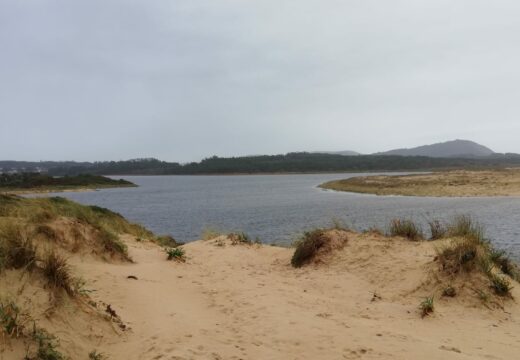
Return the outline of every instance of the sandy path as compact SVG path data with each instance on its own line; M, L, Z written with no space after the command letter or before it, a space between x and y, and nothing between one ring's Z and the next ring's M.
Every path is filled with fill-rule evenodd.
M422 320L416 310L422 294L403 296L415 288L424 275L422 265L433 256L430 243L414 244L396 241L393 245L359 237L352 240L331 265L296 270L288 266L293 250L266 246L216 246L210 242L195 242L185 246L188 257L187 263L167 262L163 253L154 245L130 242L130 253L137 264L123 265L79 261L74 265L96 291L93 297L111 304L121 317L133 329L125 334L121 342L103 345L99 349L114 359L514 359L520 354L520 313L516 304L506 312L472 308L462 304L440 302L434 316ZM370 261L375 246L379 247L380 261ZM374 291L383 298L373 301ZM136 275L138 280L127 279L127 275Z

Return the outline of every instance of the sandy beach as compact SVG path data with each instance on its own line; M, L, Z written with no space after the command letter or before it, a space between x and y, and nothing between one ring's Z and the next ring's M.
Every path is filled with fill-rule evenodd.
M235 246L219 241L198 241L184 246L188 260L184 263L165 261L164 252L155 245L140 243L127 239L134 264L111 264L75 259L72 264L94 290L92 298L110 304L129 328L115 337L113 333L103 334L97 348L111 359L513 359L520 350L520 309L515 301L508 302L501 308L487 308L475 300L465 296L453 299L438 298L435 313L424 319L420 316L418 306L422 298L432 293L429 274L435 254L432 244L424 242L416 243L400 239L390 239L377 235L360 235L351 233L346 247L323 263L296 270L289 265L293 249L264 246ZM133 274L138 280L128 279ZM62 341L64 348L70 345Z

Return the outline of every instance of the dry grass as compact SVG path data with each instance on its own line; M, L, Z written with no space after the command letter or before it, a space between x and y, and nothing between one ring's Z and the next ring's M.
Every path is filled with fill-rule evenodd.
M61 289L65 290L70 297L75 295L72 284L73 280L70 268L66 260L66 259L54 252L49 252L44 257L42 265L42 269L43 273L52 289L56 290Z
M445 237L448 231L447 227L444 224L437 220L433 220L428 222L429 227L431 236L430 237L431 240L437 240L441 239Z
M26 230L23 226L17 223L11 223L3 223L0 229L0 270L3 268L10 268L19 269L23 268L30 269L35 265L36 257L36 248Z
M320 261L334 250L336 250L344 247L347 241L346 231L342 230L331 229L327 230L323 229L316 229L311 231L305 232L301 238L295 242L295 250L291 260L291 266L298 268L313 262Z
M206 228L202 231L201 238L203 240L212 240L224 234L222 232L212 228Z
M172 236L168 235L161 235L163 236L159 236L155 237L153 241L159 245L163 247L171 247L173 248L182 245L182 244L176 241Z
M326 241L325 232L323 229L315 229L315 230L304 233L303 237L296 243L296 248L292 258L291 263L293 267L301 267L310 262L316 255L319 249L324 245Z
M437 255L436 259L442 272L452 277L462 274L477 273L483 274L489 281L489 286L493 289L495 294L499 296L510 296L511 286L509 281L506 276L516 279L518 274L516 265L500 251L495 250L485 236L485 232L482 225L467 216L459 216L452 223L448 225L446 236L450 237L449 241L436 249ZM484 293L481 289L480 293Z
M421 227L411 220L407 219L393 219L390 224L390 235L393 236L405 237L406 238L413 241L418 241L424 239Z

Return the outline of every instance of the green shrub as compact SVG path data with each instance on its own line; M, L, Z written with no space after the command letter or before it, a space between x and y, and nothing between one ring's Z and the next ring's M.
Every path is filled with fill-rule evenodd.
M167 254L167 260L173 260L184 261L185 259L185 250L180 247L177 247L173 248L166 248L165 251Z
M298 268L310 262L315 256L317 252L326 242L324 230L320 229L316 229L309 232L305 232L303 236L296 244L296 248L291 260L292 266Z
M412 220L402 219L393 219L390 224L390 236L397 236L404 237L410 240L417 241L422 239L423 237L422 231L419 225L415 224Z
M26 360L65 360L65 358L57 349L58 345L58 341L55 336L51 335L43 329L34 329L32 336L33 340L37 345L37 349L35 357L29 358L28 356Z
M421 302L419 307L421 311L421 315L424 319L424 317L429 315L434 312L434 300L433 296L431 297L427 297Z

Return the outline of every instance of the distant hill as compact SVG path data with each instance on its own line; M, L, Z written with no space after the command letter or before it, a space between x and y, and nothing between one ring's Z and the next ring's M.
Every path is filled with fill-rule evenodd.
M349 150L344 150L346 151L316 151L312 153L321 154L331 154L336 155L351 156L355 156L362 155L358 152Z
M451 141L407 149L397 149L375 154L373 155L387 155L410 156L424 156L436 158L464 158L487 157L495 154L494 151L484 146L472 141L466 140L455 140Z

